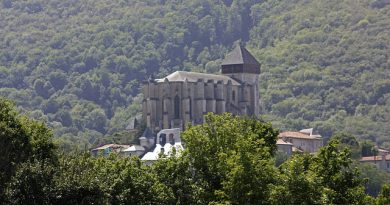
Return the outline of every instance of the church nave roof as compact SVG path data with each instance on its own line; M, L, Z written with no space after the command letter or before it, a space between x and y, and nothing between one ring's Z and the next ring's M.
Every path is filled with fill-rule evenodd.
M224 84L227 84L229 80L231 81L232 85L240 85L240 83L233 79L227 76L223 75L219 75L202 73L193 72L181 71L177 71L169 75L164 78L158 79L156 79L156 82L162 82L166 79L171 82L183 82L187 79L188 82L198 82L196 81L203 79L206 83L208 80L212 80L216 81L213 83L218 83L216 82L222 80Z

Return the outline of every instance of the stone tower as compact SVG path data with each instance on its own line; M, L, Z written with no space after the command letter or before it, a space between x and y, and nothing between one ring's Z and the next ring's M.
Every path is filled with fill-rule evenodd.
M239 100L239 107L242 112L245 112L240 114L253 115L259 118L259 79L260 69L261 65L244 46L238 44L235 49L226 56L221 65L221 73L234 79L238 81L241 85L238 98Z

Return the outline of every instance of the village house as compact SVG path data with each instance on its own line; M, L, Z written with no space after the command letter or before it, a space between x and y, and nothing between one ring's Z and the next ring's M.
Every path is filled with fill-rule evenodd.
M121 151L122 153L122 155L127 156L137 156L139 157L145 153L145 148L143 146L137 145L133 145L129 147L128 148Z
M289 131L280 133L278 137L277 145L279 150L285 150L290 148L291 146L291 152L289 151L284 151L287 153L291 153L295 151L300 152L314 153L318 151L322 146L323 148L323 139L321 135L315 134L313 132L313 128L309 128L311 129L305 129L298 131L300 132L293 131Z
M126 149L130 147L130 145L126 145L112 144L107 144L102 146L101 146L91 150L92 155L95 156L107 156L111 153L119 153Z
M362 163L369 163L373 164L378 167L378 168L388 172L390 172L390 156L389 151L382 149L378 149L378 156L372 156L362 157L359 161Z

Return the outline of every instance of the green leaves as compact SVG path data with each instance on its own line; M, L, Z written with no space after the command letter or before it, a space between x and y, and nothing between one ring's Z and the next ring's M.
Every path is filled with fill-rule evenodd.
M380 194L378 198L377 204L380 205L390 204L390 184L387 184L383 186Z
M359 177L360 175L356 168L352 167L352 161L350 157L350 153L348 149L340 150L337 141L330 141L328 145L324 147L315 155L295 155L279 167L280 173L277 184L271 195L274 204L278 204L282 201L288 201L292 204L368 204L368 198L364 192L364 181Z
M39 161L29 162L20 164L17 171L10 182L7 189L7 195L10 204L50 204L50 198L52 197L51 192L53 188L53 179L54 167L43 163Z
M173 195L168 186L160 182L156 172L152 171L152 168L142 164L138 158L122 158L113 154L107 158L96 158L92 157L88 154L82 155L64 156L60 161L59 165L54 177L55 186L53 188L54 201L51 203L61 203L74 204L72 203L83 204L171 204L173 200Z
M269 120L281 130L298 130L304 127L315 127L325 137L331 137L333 132L342 130L350 132L360 139L381 139L375 141L380 145L388 146L383 136L389 132L385 122L387 118L379 113L386 113L388 94L388 79L389 73L387 60L383 56L389 53L389 47L380 46L389 44L388 32L382 25L389 25L390 21L384 17L389 14L389 7L381 5L380 9L368 6L370 2L363 2L357 3L351 0L333 1L308 1L298 0L293 3L285 1L266 2L252 6L252 19L255 20L251 33L250 44L262 63L262 72L260 78L261 99L265 108L264 114L270 115ZM367 114L360 114L363 106ZM340 111L346 112L345 116L339 115ZM370 1L372 5L376 5L378 1ZM331 127L323 126L330 123Z
M54 152L55 147L51 140L52 134L42 123L30 120L23 116L19 116L17 112L15 111L14 106L10 101L0 98L0 147L2 147L2 153L0 156L0 182L3 186L0 186L0 201L6 201L4 194L7 186L11 179L20 168L20 177L28 177L28 172L34 172L36 167L31 168L28 162L37 163L42 167L56 162L56 155ZM18 181L14 181L15 186L24 186L19 184ZM24 181L20 183L30 183L28 182ZM29 189L27 186L26 189L33 190L34 188ZM30 179L34 181L36 179Z
M0 51L0 94L16 101L17 105L29 111L43 110L46 118L53 126L55 137L73 138L76 147L80 141L88 141L85 137L92 130L106 136L125 129L127 125L116 123L112 116L120 116L120 111L130 106L131 118L140 111L131 105L137 103L133 98L139 94L139 84L150 75L161 77L177 70L218 72L220 61L236 40L243 38L247 39L247 34L250 28L249 9L259 1L237 1L225 4L221 1L186 0L179 3L175 1L148 1L140 0L124 1L120 0L108 1L107 0L64 2L60 0L41 1L14 1L4 0L0 9L1 17L0 47L5 48ZM70 120L66 113L72 113L74 107L88 103L100 110L92 116L72 114ZM93 120L102 120L102 123L88 123ZM100 114L101 109L105 116Z
M105 157L92 157L89 153L65 154L57 156L55 147L51 141L52 134L44 125L20 116L13 110L12 103L6 100L0 100L0 144L4 149L0 168L2 185L0 195L2 201L12 204L212 204L285 204L286 200L290 204L373 204L375 200L364 194L363 180L359 177L359 173L351 165L350 151L346 148L342 150L336 141L332 141L315 155L294 155L278 168L274 167L272 158L276 150L275 142L278 132L268 123L249 118L244 118L227 114L219 115L209 114L205 116L206 124L189 127L183 134L183 140L186 148L179 157L165 158L150 166L144 165L139 158L122 157L115 154ZM387 203L387 186L384 186L377 203ZM354 141L348 136L339 137L350 144Z
M389 112L389 41L387 27L388 23L388 6L381 1L356 2L352 0L332 1L310 1L298 0L293 3L285 0L272 2L247 0L214 1L210 0L156 1L133 0L129 1L116 0L108 1L104 0L65 2L59 0L41 1L17 1L3 0L0 37L0 47L5 48L0 51L0 94L16 101L17 105L29 111L42 110L54 129L54 135L73 139L74 144L89 141L85 138L92 129L105 136L124 129L126 125L116 123L120 110L129 109L133 118L139 110L130 106L137 102L132 99L139 94L139 84L150 75L161 78L176 70L182 70L215 73L219 71L220 61L236 40L242 40L261 63L262 69L260 84L260 94L264 113L279 129L300 129L304 127L315 127L325 137L330 137L335 130L348 130L360 139L377 138L380 145L390 148L389 140L384 137L389 131L387 124L390 120L384 113ZM101 119L107 123L83 125L92 116L75 114L70 117L63 113L72 113L72 108L87 103L102 110L106 116L95 113L93 119Z
M251 204L255 204L267 203L266 200L269 190L267 185L274 181L274 168L271 163L270 158L276 149L275 144L277 133L269 124L260 122L254 119L244 118L239 117L229 114L217 115L209 114L205 116L206 123L203 125L191 127L183 133L183 139L186 145L186 149L183 157L188 157L193 167L193 176L195 180L201 180L204 184L202 185L206 192L206 201L214 203Z

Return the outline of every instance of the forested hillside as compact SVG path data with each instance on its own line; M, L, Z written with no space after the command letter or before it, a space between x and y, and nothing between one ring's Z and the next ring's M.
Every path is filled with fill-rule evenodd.
M390 148L390 114L390 4L385 0L369 0L317 1L297 0L293 1L231 0L110 0L29 0L25 1L1 0L0 9L0 95L11 99L31 117L45 121L65 143L75 143L82 146L94 143L103 136L108 136L124 130L130 118L138 113L142 97L139 93L140 83L151 75L161 77L175 70L206 72L218 72L220 61L237 40L242 40L262 64L261 85L261 97L263 117L282 129L299 129L310 126L314 127L327 138L336 130L347 130L362 139L377 140L382 146Z
M325 136L330 136L334 130L344 130L353 133L362 139L375 140L385 147L390 148L390 82L390 1L355 1L351 0L337 1L303 1L276 1L255 6L251 8L255 26L251 30L250 44L263 64L263 71L261 83L264 111L277 126L283 129L309 127L314 127Z

